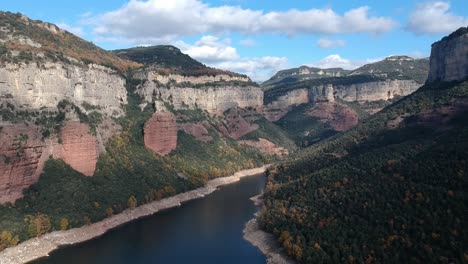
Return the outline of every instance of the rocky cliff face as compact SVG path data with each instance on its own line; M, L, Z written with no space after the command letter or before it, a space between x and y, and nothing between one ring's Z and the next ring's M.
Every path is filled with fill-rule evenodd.
M429 76L427 80L428 83L436 81L448 81L465 80L468 76L468 27L458 30L432 45Z
M0 203L12 202L21 197L23 189L31 185L37 181L43 166L43 161L41 157L43 153L44 146L39 129L22 124L2 124L0 131Z
M91 135L89 126L78 121L71 122L68 122L66 126L61 130L62 146L63 150L62 153L58 153L66 163L67 163L75 170L87 176L92 176L95 172L98 155L97 140L95 136Z
M323 85L313 85L309 88L305 88L292 90L283 95L278 97L273 101L264 107L264 116L271 121L277 121L287 113L290 107L306 103L333 102L338 98L350 102L368 102L393 99L396 96L405 96L411 94L419 88L421 84L413 80L387 80L383 81L366 82L353 84L335 84L331 83Z
M98 156L98 145L96 137L90 134L90 130L89 126L78 121L71 121L66 123L62 130L60 135L62 144L59 144L56 137L49 139L43 139L41 132L39 127L25 123L19 124L3 123L0 127L0 203L13 202L22 196L22 190L37 182L43 169L45 161L51 156L56 159L62 159L77 171L82 173L87 176L92 176L95 170Z
M380 81L346 85L333 85L333 92L336 98L340 98L346 101L358 101L360 102L371 101L388 100L393 98L396 96L405 96L410 94L417 90L421 85L421 84L413 80L388 80L384 81Z
M263 90L248 83L238 84L242 77L217 76L185 77L180 76L172 81L166 79L167 77L155 74L150 72L146 76L141 74L134 76L146 80L138 89L137 93L141 95L147 102L152 102L155 100L160 100L168 103L173 106L175 110L190 109L200 109L205 110L209 113L218 115L231 108L239 107L244 108L257 108L263 106ZM164 85L157 80L167 81L166 84L171 83L175 85ZM216 83L216 85L209 84L222 79L224 83Z
M8 63L0 67L0 98L10 101L16 105L35 110L43 108L56 109L58 102L65 99L79 106L85 103L91 104L99 107L101 112L114 116L119 116L123 114L121 105L127 103L127 97L124 79L113 71L105 67L96 65L83 66L56 62L46 62L41 65L34 63L26 63L16 64Z
M151 118L146 122L144 129L144 142L146 147L147 147L156 153L162 155L166 155L176 148L177 144L177 127L176 120L175 116L171 113L167 112L155 112Z

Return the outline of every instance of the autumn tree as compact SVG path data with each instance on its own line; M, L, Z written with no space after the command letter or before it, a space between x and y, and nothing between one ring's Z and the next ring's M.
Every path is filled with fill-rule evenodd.
M67 230L69 227L69 222L67 218L61 218L60 223L60 229L63 230Z
M28 232L31 237L35 237L40 236L50 231L51 227L51 222L48 216L44 214L40 214L36 216L30 217L30 221L29 228Z
M128 208L133 209L137 207L137 201L136 197L132 195L133 196L130 196L127 203L128 207Z

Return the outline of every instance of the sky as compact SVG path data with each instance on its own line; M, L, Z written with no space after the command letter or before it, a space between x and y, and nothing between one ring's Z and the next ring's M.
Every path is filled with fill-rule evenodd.
M416 58L429 57L432 43L462 26L468 26L468 0L438 1L410 0L282 0L107 0L103 1L89 0L72 1L44 0L0 0L0 11L20 12L33 19L50 22L108 50L150 45L170 44L209 66L220 68L246 74L256 81L264 81L280 70L305 65L323 68L338 67L354 69L367 63L378 61L392 55L406 55Z

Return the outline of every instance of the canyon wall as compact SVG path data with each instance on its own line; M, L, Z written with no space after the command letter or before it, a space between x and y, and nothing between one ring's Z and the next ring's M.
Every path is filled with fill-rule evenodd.
M168 103L176 110L191 109L202 109L209 113L218 115L231 108L241 107L242 108L257 108L263 106L263 91L259 88L246 81L251 81L247 78L236 76L231 77L226 75L191 77L180 76L171 80L172 82L167 85L162 84L159 80L166 81L167 76L162 76L152 72L144 74L140 72L133 77L146 81L138 87L137 92L148 102L152 102L158 100ZM216 81L216 85L212 84Z
M98 144L95 136L91 135L89 126L78 121L70 121L65 124L60 134L62 144L61 145L56 137L44 140L39 127L23 123L19 124L13 124L5 122L0 126L0 203L13 202L22 196L22 190L37 182L44 167L45 161L51 156L56 159L62 159L74 169L79 172L87 176L92 176L95 172L98 155Z
M432 45L430 61L430 69L427 81L428 83L436 81L450 81L465 80L468 76L468 27L466 28L462 28Z
M289 91L285 94L276 98L270 103L264 107L263 111L266 118L271 121L277 121L287 114L290 107L308 103L328 102L333 103L338 98L350 102L360 102L386 100L392 99L396 96L405 96L411 94L419 88L421 84L413 80L387 80L380 81L360 83L345 85L336 85L332 84L316 85L306 88L298 89Z
M397 96L405 96L410 94L416 91L421 85L421 84L413 80L387 80L383 81L379 81L362 83L346 85L333 85L333 92L335 97L342 99L349 102L356 101L362 102L369 101L389 100Z
M152 116L146 123L144 127L144 142L145 146L153 151L158 154L162 155L166 155L176 148L177 144L177 129L176 118L172 113L168 112L155 112Z
M127 94L125 86L125 79L110 69L105 67L92 64L88 66L53 62L48 62L34 63L26 63L17 64L7 63L0 67L0 99L7 100L16 105L29 109L37 110L43 108L55 110L59 102L64 99L68 100L78 106L81 106L85 102L92 105L99 106L101 112L115 117L123 115L123 111L121 105L127 103Z

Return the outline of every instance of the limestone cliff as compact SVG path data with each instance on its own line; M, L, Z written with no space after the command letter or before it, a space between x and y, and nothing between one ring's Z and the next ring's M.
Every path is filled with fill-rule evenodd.
M192 109L201 109L206 111L211 114L221 114L228 109L237 107L246 108L257 108L263 106L263 91L259 88L237 76L231 77L224 75L191 77L176 75L172 75L173 79L167 80L172 76L162 76L153 72L135 75L134 77L139 78L145 82L137 88L137 92L148 102L152 102L155 100L160 100L173 106L175 110ZM158 80L166 81L166 84L159 82Z
M371 101L388 100L393 98L396 96L405 96L410 94L417 90L421 85L421 84L413 80L386 80L384 81L379 81L362 83L346 85L333 85L333 92L335 97L340 98L346 101L356 101L360 102Z
M432 45L429 76L427 80L428 83L436 81L460 81L468 78L468 27L461 28L453 33Z
M0 98L4 101L9 101L16 105L32 110L44 109L55 110L59 102L65 99L80 107L84 103L99 107L100 111L109 115L117 117L123 115L122 105L127 103L127 96L124 78L119 75L114 71L105 67L92 64L88 66L84 65L77 65L58 62L46 62L39 65L35 63L20 63L18 64L8 63L0 67Z

